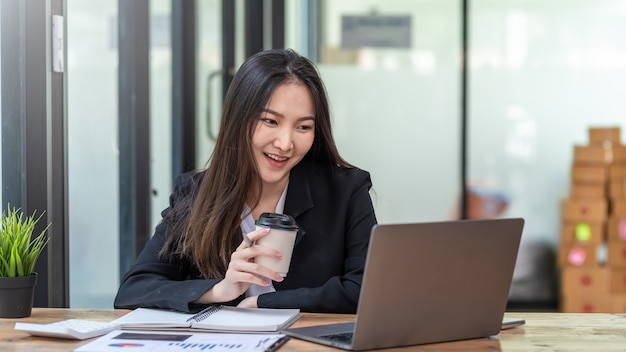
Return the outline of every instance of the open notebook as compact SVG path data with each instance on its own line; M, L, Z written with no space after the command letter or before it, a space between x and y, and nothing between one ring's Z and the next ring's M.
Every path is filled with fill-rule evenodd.
M213 305L196 314L190 314L167 310L158 309L138 308L112 322L119 324L123 330L194 330L228 332L276 332L289 326L301 316L298 309L241 308L221 305Z
M357 314L355 322L286 329L282 333L297 338L350 350L361 350L440 342L485 337L498 334L501 329L523 324L524 320L503 320L523 227L523 219L513 219L472 220L375 226L372 230Z

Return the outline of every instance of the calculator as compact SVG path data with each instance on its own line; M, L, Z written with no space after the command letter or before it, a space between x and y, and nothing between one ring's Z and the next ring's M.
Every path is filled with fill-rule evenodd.
M119 324L108 322L95 321L76 319L70 319L46 324L28 323L17 322L15 325L15 330L23 331L35 336L41 336L58 338L82 340L103 335L112 331L120 328Z

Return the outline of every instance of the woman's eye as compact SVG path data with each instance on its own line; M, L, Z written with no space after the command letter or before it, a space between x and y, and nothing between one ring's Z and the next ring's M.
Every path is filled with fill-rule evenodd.
M272 125L276 125L277 123L274 119L268 118L261 118L261 122L262 121L267 124Z
M307 125L301 125L303 126L299 126L298 129L306 131L308 130L312 130L313 128L313 126Z

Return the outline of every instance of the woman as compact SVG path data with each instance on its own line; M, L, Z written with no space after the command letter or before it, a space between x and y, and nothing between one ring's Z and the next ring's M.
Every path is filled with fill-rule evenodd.
M135 263L124 277L115 300L115 308L153 307L192 312L213 302L244 307L295 308L311 312L355 313L357 306L370 232L376 220L369 192L371 181L368 173L349 164L339 155L332 136L329 109L325 88L314 66L310 61L290 50L268 50L253 55L241 67L233 79L225 100L218 139L206 170L183 175L176 180L169 207L162 212L163 219ZM278 251L259 245L248 246L242 239L242 232L253 242L266 235L268 230L255 230L254 221L264 212L284 213L294 217L299 226L288 276L284 278L267 268L253 263L256 256L282 257Z

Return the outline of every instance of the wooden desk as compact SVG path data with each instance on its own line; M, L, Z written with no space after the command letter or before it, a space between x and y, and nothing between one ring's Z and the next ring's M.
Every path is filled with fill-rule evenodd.
M626 314L527 313L507 313L507 316L525 318L527 322L526 326L503 331L496 337L392 349L406 351L579 351L626 351ZM79 319L110 321L128 312L124 310L57 309L51 308L35 308L31 317L20 319L0 319L0 351L7 352L15 351L28 352L65 352L70 351L87 342L46 338L32 337L23 332L14 330L14 325L16 321L45 323L74 318ZM294 323L293 327L350 321L354 319L354 315L314 314L305 313L301 319ZM292 338L278 352L299 351L338 351L332 348L297 340Z

